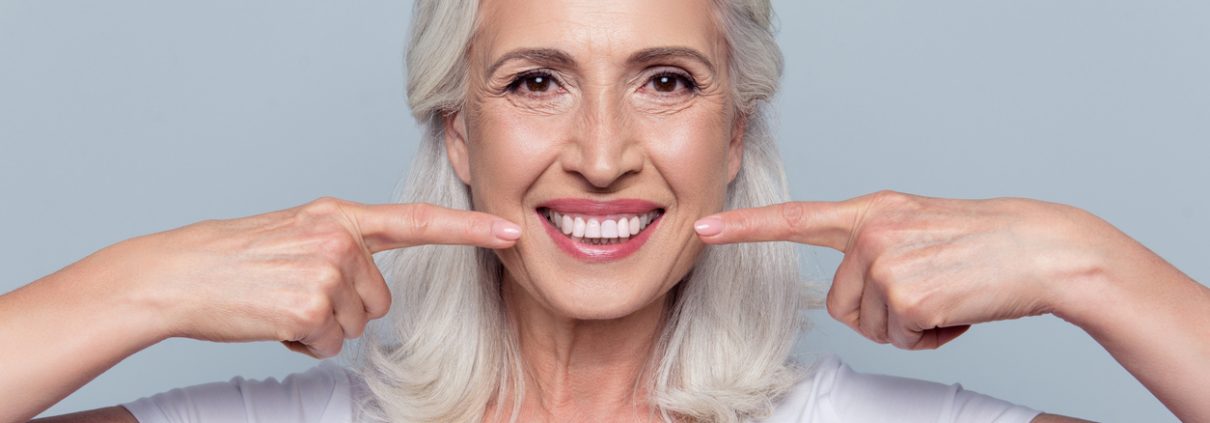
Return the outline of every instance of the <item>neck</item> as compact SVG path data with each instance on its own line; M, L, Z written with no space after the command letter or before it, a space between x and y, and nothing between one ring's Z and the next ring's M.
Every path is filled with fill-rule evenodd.
M505 274L502 290L503 299L517 330L525 377L526 390L519 421L644 421L653 416L647 397L647 388L642 382L663 322L667 295L657 299L647 306L629 315L609 320L588 320L576 319L557 314L536 301ZM508 415L511 401L501 411Z

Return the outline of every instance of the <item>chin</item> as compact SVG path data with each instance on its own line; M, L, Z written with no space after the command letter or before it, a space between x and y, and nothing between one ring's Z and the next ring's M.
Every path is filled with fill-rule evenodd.
M581 320L610 320L623 318L647 309L663 298L675 283L663 280L648 280L612 278L602 275L579 279L569 278L561 278L555 279L568 282L543 283L546 281L534 281L530 296L543 299L546 307L550 308L550 312L565 318Z

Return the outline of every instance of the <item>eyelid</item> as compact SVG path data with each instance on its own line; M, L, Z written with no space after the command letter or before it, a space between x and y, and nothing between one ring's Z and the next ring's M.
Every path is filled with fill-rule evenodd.
M676 67L664 66L660 66L651 69L649 74L642 80L642 84L639 88L645 87L654 81L656 77L665 76L670 76L683 78L682 82L691 93L698 93L701 89L701 84L693 77L692 73Z
M530 69L513 74L510 78L505 88L506 91L513 92L517 90L519 86L525 79L537 76L549 78L552 83L561 88L565 88L563 82L551 70L543 68L536 69Z

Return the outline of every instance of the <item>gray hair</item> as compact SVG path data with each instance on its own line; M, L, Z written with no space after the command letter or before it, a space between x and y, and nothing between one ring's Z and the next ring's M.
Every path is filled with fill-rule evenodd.
M500 300L499 285L503 267L490 250L461 246L423 246L381 253L375 258L393 292L393 307L386 318L373 322L352 352L350 369L365 383L366 393L355 399L355 421L403 422L424 421L480 421L490 403L505 411L504 398L512 398L512 421L525 395L519 347ZM801 372L789 357L795 341L805 324L801 312L812 299L799 278L796 249L788 243L754 243L706 247L686 279L670 290L672 305L648 368L650 403L666 421L685 419L732 423L769 414L775 400L799 379ZM430 203L457 209L471 209L469 189L457 177L447 159L443 139L443 117L462 108L467 94L468 52L476 27L477 0L417 0L414 5L410 43L407 51L408 97L414 115L426 131L409 173L394 193L398 203ZM783 58L772 34L772 12L769 0L713 0L728 45L731 86L737 112L747 118L742 167L728 188L727 209L760 206L788 201L784 172L769 126L768 107L780 79Z

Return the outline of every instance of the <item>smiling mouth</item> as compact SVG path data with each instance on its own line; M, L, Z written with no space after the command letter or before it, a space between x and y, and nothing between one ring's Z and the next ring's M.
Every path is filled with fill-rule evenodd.
M538 208L538 213L544 217L559 233L576 242L591 245L608 245L624 243L646 231L649 226L663 214L664 210L658 208L645 213L629 214L590 215L574 213L562 213L550 208Z

